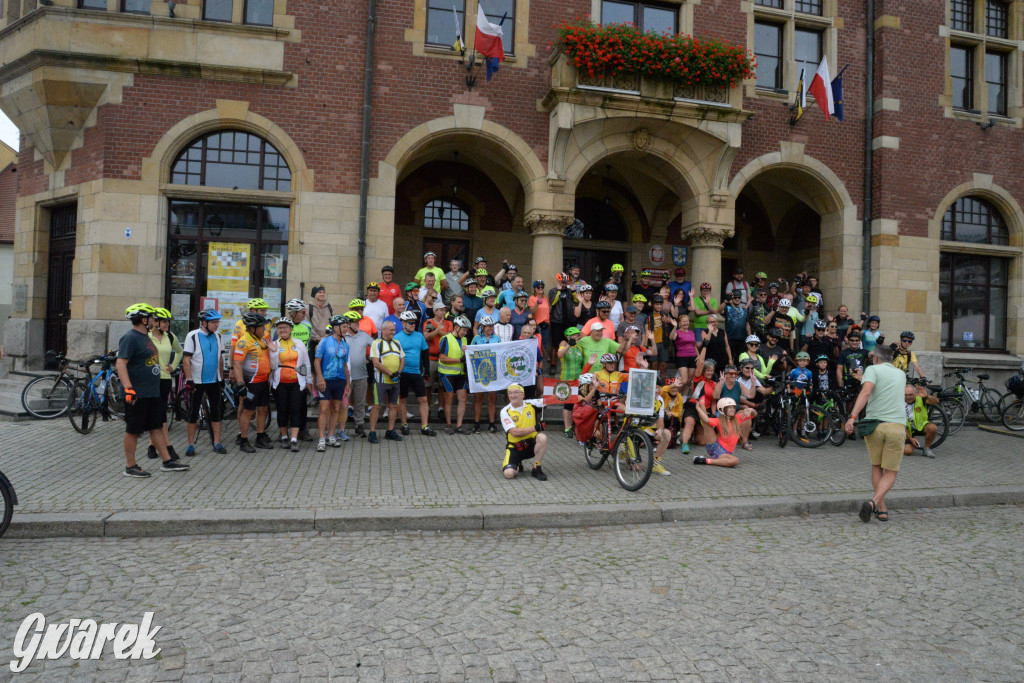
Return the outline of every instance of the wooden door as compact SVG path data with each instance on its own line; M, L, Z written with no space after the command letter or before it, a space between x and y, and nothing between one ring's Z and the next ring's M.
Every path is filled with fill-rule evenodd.
M50 237L47 280L47 304L45 330L45 345L47 350L63 353L67 352L67 327L70 316L72 275L76 243L77 221L77 207L75 203L52 208L50 215Z

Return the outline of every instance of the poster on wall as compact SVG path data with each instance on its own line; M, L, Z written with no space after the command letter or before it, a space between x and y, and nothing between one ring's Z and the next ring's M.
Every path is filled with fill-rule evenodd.
M652 284L659 286L668 282L670 278L668 269L649 268L651 275L651 280Z
M171 298L171 312L173 319L181 321L189 321L191 317L190 305L191 297L188 293L172 293Z
M239 318L248 300L251 251L251 245L239 243L221 242L210 242L209 247L209 261L206 296L217 300L219 311L225 319Z
M283 273L283 259L280 255L274 254L264 254L265 263L264 272L265 278L272 279L281 278Z
M282 290L279 288L272 288L264 287L262 290L262 297L268 304L270 313L275 314L281 310L281 304Z

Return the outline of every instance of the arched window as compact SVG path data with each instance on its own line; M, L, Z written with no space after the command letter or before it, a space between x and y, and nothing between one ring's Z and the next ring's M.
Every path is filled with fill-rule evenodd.
M1009 245L1009 236L1006 222L996 207L983 198L966 196L957 200L946 212L943 219L941 237L944 243L940 256L940 299L942 306L942 347L961 349L967 348L1000 350L1006 347L1007 299L1010 259L973 249L975 245Z
M462 205L451 199L434 199L427 203L424 210L424 228L434 229L469 231L469 213Z
M287 191L291 189L291 172L284 158L270 143L256 135L238 130L221 130L201 136L181 152L172 166L171 182L177 184L212 186L256 190Z

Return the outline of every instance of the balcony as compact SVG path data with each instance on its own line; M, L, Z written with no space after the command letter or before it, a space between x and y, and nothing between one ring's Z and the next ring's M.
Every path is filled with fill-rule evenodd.
M283 68L285 43L298 40L298 32L291 29L248 25L51 6L38 8L0 30L0 106L25 134L53 171L60 170L87 120L98 105L119 102L122 88L131 85L135 74L144 74L253 83L277 86L295 85L295 76Z

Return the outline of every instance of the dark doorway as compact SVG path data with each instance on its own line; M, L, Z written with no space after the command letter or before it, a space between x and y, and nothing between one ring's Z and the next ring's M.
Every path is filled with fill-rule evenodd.
M438 256L435 260L435 266L447 273L449 269L449 264L452 259L458 259L461 263L461 270L465 271L468 266L469 252L469 242L465 240L432 239L426 238L423 242L423 254L431 250Z
M566 273L573 265L578 265L581 270L581 278L596 287L602 285L611 278L611 266L617 263L627 267L627 252L608 250L593 250L564 248L563 253L564 269Z
M70 315L72 274L76 243L77 215L77 203L72 203L54 207L50 211L50 233L47 280L47 305L45 331L45 348L60 353L65 353L67 349L67 328Z

